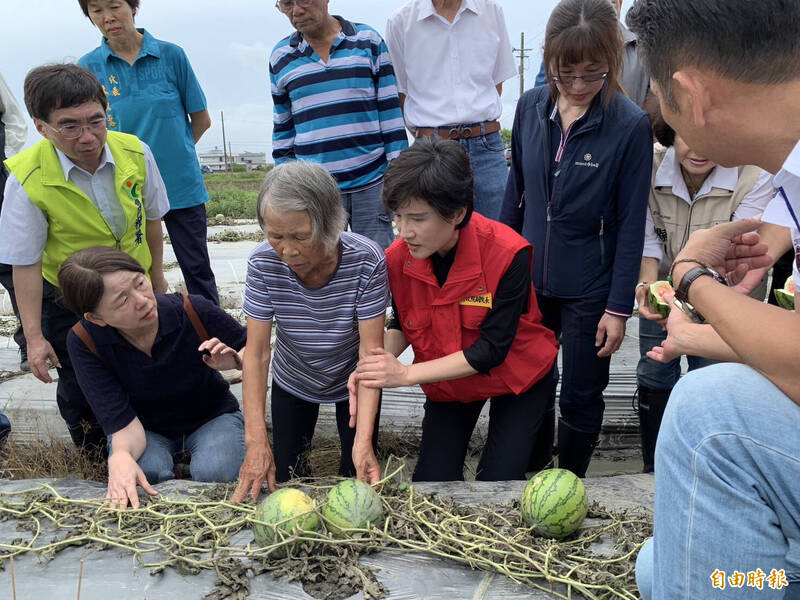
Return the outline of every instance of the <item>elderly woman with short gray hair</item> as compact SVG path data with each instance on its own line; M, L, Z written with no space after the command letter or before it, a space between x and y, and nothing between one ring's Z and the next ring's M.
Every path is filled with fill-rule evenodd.
M372 431L366 445L376 446L379 409L379 390L359 390L374 397L365 410L349 410L347 382L360 357L383 345L383 328L390 297L385 257L381 248L363 236L343 231L346 220L335 181L321 166L303 161L276 166L266 177L258 198L258 220L267 238L249 257L243 309L247 318L248 348L243 361L243 394L246 454L233 500L242 501L249 492L256 499L265 479L271 491L277 482L311 474L303 455L310 448L320 404L334 403L341 446L340 475L348 477L356 475L355 462L370 481L377 481L381 472L373 453L352 457L357 418L359 432ZM271 385L272 449L269 442L265 420L265 401L271 352L270 344L273 321L277 326Z

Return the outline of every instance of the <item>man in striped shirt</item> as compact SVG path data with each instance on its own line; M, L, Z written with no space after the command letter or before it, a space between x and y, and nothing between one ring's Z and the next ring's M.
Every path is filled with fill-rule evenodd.
M385 211L381 199L383 175L388 163L408 146L394 73L385 42L377 32L369 26L353 23L328 13L328 0L277 0L276 7L288 17L296 31L275 45L270 60L271 91L274 105L273 156L276 165L295 159L320 163L333 175L338 184L351 229L372 239L385 249L394 239L390 214Z

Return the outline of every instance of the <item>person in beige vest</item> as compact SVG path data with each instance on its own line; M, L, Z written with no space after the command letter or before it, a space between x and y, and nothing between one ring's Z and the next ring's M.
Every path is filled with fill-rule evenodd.
M657 115L653 120L654 135L659 143L654 152L653 177L646 223L645 242L636 294L639 313L640 359L637 368L637 388L644 472L653 472L655 444L662 417L671 391L681 375L680 357L664 364L649 358L646 353L668 337L664 327L666 321L647 304L648 290L651 283L667 279L670 267L692 232L712 227L721 223L752 217L762 212L774 194L770 174L754 166L725 168L697 154ZM712 364L711 360L694 356L687 356L689 371ZM763 300L766 286L762 283L751 295Z

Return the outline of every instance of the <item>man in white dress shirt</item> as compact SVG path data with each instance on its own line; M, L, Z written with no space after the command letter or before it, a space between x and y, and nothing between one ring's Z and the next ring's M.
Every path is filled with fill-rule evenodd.
M703 324L694 324L674 304L668 320L668 339L648 356L668 360L678 352L727 361L688 373L675 387L668 403L656 446L654 539L641 550L637 564L638 587L644 599L733 598L800 598L800 438L800 313L761 303L727 286L718 273L736 282L751 268L750 284L789 246L791 230L796 256L800 256L800 4L795 0L637 0L628 16L665 119L695 152L726 167L752 163L775 175L772 182L779 192L761 217L790 227L765 226L755 219L745 219L694 232L674 262L672 273L676 299L689 303ZM800 274L795 264L795 285L800 284Z
M2 164L5 159L18 153L22 148L27 140L28 129L24 113L0 73L0 214L2 210L3 191L8 174ZM7 291L13 311L18 320L18 326L13 335L14 341L18 344L20 355L20 371L29 371L27 356L27 349L14 291L11 265L0 264L0 283Z
M103 453L106 448L105 437L78 384L66 350L66 333L79 320L58 301L57 273L61 263L75 251L95 245L116 246L137 259L148 273L158 294L167 291L162 268L163 243L161 218L169 208L165 187L149 147L132 135L106 131L106 98L102 85L91 72L72 64L41 66L29 72L24 83L25 103L38 131L46 139L4 162L9 173L0 222L0 262L12 265L15 289L28 347L28 359L33 374L44 383L51 383L47 361L58 369L57 404L75 444L82 449Z
M517 74L503 12L494 0L413 0L389 17L385 37L394 67L406 126L415 137L437 137L458 140L470 158L475 180L475 210L492 220L498 217L507 178L507 170L499 120L502 110L501 95L503 82Z

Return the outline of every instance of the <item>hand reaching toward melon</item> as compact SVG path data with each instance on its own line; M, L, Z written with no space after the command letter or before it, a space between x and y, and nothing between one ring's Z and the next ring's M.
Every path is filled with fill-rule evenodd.
M243 501L249 493L253 500L257 500L261 492L263 483L267 481L270 492L274 492L276 488L276 468L272 451L268 439L262 444L251 444L247 445L246 455L240 470L236 488L231 498L232 502L237 503Z
M352 457L353 463L356 469L356 478L371 485L377 483L381 478L381 469L370 440L361 441L356 439L353 446L352 453Z

